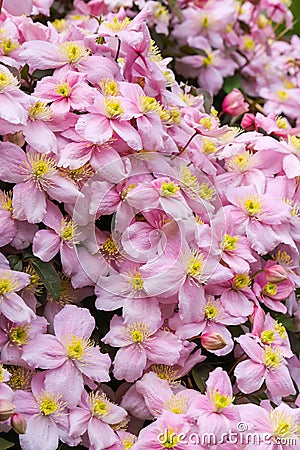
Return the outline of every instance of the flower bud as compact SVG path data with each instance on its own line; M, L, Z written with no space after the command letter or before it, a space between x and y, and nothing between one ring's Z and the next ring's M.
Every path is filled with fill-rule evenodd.
M26 421L23 415L19 413L16 413L12 415L11 420L11 425L15 432L19 434L24 434L26 433L27 425Z
M247 102L245 102L243 94L237 89L233 89L233 91L225 97L222 104L222 108L223 112L233 117L238 116L248 111L249 110L249 106Z
M255 130L255 117L253 114L247 113L243 116L241 123L241 125L246 131L250 131Z
M288 275L286 271L282 266L278 264L275 264L271 266L267 268L266 267L265 273L267 281L271 283L279 283L286 280L288 277Z
M11 417L14 413L15 412L15 408L13 404L7 400L5 399L0 399L0 421L5 421Z
M220 333L214 332L206 332L208 333L204 333L201 337L201 343L204 348L210 351L213 351L223 349L227 344L223 337Z

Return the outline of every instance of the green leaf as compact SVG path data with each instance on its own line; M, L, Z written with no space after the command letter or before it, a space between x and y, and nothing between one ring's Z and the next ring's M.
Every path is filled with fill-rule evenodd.
M186 55L200 55L207 58L208 56L206 52L204 50L193 47L191 47L187 45L180 47L180 51L184 53Z
M195 382L201 393L204 394L206 390L206 381L208 377L210 369L207 366L203 365L198 365L192 369L192 375Z
M4 440L6 439L0 438L0 450L5 450L14 446L15 444L11 442Z
M38 80L40 80L45 77L48 76L52 76L54 72L54 69L50 69L44 70L37 69L32 73L32 77Z
M60 297L60 279L52 264L41 261L39 258L33 256L29 258L32 265L35 270L46 288L56 301L58 301Z
M234 76L225 78L223 86L223 89L227 95L228 94L235 88L239 89L241 88L242 80L242 76L239 74L235 74Z
M22 266L23 268L22 262L18 256L16 255L9 255L7 258L9 262L10 266L12 270L21 271L22 271Z

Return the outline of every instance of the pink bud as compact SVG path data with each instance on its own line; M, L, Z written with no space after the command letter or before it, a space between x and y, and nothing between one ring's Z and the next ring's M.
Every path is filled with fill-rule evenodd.
M216 332L206 332L208 333L204 333L201 337L201 343L204 348L210 351L213 351L223 349L227 344L222 335Z
M243 116L241 123L241 125L246 131L250 131L255 130L255 117L253 114L247 113Z
M14 413L15 412L15 408L13 404L7 400L5 399L0 399L0 421L5 421L11 417Z
M233 91L225 97L222 104L222 108L223 112L233 117L238 116L248 111L249 110L249 106L247 102L245 102L243 94L237 89L233 89Z
M19 413L15 413L11 418L11 425L15 432L19 434L24 434L26 433L27 425L26 421L23 415Z
M279 283L286 280L288 277L288 275L286 271L282 266L278 264L275 264L271 266L267 268L266 267L265 273L267 281L271 283Z

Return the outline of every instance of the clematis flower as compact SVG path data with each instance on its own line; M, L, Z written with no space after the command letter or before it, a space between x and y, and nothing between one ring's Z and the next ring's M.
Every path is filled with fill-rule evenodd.
M241 391L245 393L251 393L257 391L262 385L265 380L266 386L271 395L275 398L280 398L295 393L295 389L292 382L283 354L278 347L267 345L263 347L250 337L246 336L241 336L237 339L242 348L250 359L240 362L236 367L234 373L236 377L238 386Z
M94 450L103 450L114 445L118 440L118 436L112 427L121 424L126 419L127 413L123 408L110 402L104 392L98 391L90 393L89 396L84 390L79 406L70 411L70 436L75 437L80 436L87 432L90 444Z
M30 367L48 369L45 378L45 385L48 390L54 390L58 387L64 400L68 402L69 406L76 406L82 394L84 382L83 377L99 382L110 380L108 373L111 361L107 354L101 354L98 347L93 346L89 338L95 326L95 321L87 309L79 308L74 305L67 305L54 317L54 326L55 336L51 335L40 335L32 340L26 347L23 352L23 358ZM72 385L72 389L68 388Z
M148 361L152 363L172 365L178 361L182 345L180 340L171 332L160 328L160 323L155 326L148 325L147 320L143 322L134 322L130 321L125 323L122 317L114 316L110 325L110 330L103 339L104 342L115 347L121 347L117 353L114 362L114 374L117 379L124 379L130 383L141 377Z
M20 147L8 142L0 143L0 176L2 180L12 183L17 183L13 189L13 200L14 216L19 220L28 220L29 223L36 223L42 220L46 212L46 192L53 198L59 201L63 201L72 203L76 202L77 197L81 195L75 184L71 181L60 175L54 159L43 154L35 152L25 153ZM31 202L24 202L24 198L30 198Z
M65 442L72 442L72 446L78 444L79 440L71 439L67 436L69 427L67 413L67 404L63 401L60 393L56 391L49 391L45 386L45 373L38 373L33 377L31 385L32 392L27 392L20 390L16 392L14 399L17 412L22 414L25 418L27 422L27 428L26 433L20 435L20 443L23 448L36 448L40 446L48 450L56 450L60 439Z

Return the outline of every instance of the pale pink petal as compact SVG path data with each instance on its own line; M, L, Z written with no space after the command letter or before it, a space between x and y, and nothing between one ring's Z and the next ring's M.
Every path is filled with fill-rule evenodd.
M290 395L294 395L296 392L287 367L284 365L274 370L267 370L266 375L266 384L267 388L274 397L279 396L286 397Z
M25 127L23 132L27 142L36 150L42 153L48 154L49 153L57 153L57 140L54 133L50 130L46 123L42 122L43 121L37 120L33 121L29 120L26 127Z
M85 409L78 407L75 408L70 410L69 416L70 426L70 435L71 437L76 436L80 436L86 432L87 430L89 421L91 417L91 412Z
M102 144L108 141L112 136L112 129L109 120L104 116L93 114L81 115L76 125L75 129L79 135L83 137L88 141L93 143Z
M77 337L84 338L89 338L93 331L95 327L95 321L91 314L89 310L85 308L80 308L74 305L67 305L54 317L54 328L57 338L61 338L68 335L72 334Z
M18 183L22 182L26 178L21 169L22 164L26 164L27 160L25 152L21 148L14 144L9 142L0 142L0 176L1 180L11 183Z
M2 297L0 303L0 310L4 316L13 322L19 323L26 322L30 322L35 316L34 312L28 307L20 296L13 292L9 292Z
M32 368L52 369L56 368L62 365L66 359L66 351L62 344L58 340L55 336L49 335L38 335L27 345L23 349L23 358Z
M45 193L37 188L34 184L30 182L17 184L13 189L13 200L12 200L14 211L14 215L17 219L22 221L26 220L30 223L37 223L42 221L44 216L46 212L46 202ZM24 201L24 199L30 199L30 201Z
M146 354L148 359L157 364L174 365L178 360L180 356L180 352L182 348L182 344L176 335L172 333L167 331L160 330L151 337L145 348Z
M129 382L132 382L141 377L146 366L146 353L144 349L139 347L135 345L131 345L130 347L124 348L119 349L116 355L114 362L114 376L119 380L124 379Z
M33 242L33 254L42 260L42 261L47 262L51 260L59 251L60 247L60 238L54 231L50 230L39 230L35 235Z
M265 368L263 364L258 364L250 360L246 360L248 361L243 361L238 364L235 369L234 374L236 376L238 388L244 393L248 394L257 391L262 385L264 380L265 372Z
M47 372L45 380L45 387L47 391L52 392L59 392L62 396L63 400L67 402L68 406L71 408L77 406L82 394L84 387L83 378L81 374L71 360L67 360L64 364L57 368Z
M100 352L99 347L93 347L88 350L88 358L81 364L79 360L76 364L80 371L89 378L97 382L106 382L110 380L109 371L110 365L111 367L111 362L110 358L108 354L104 354Z
M127 121L119 121L115 120L115 121L111 120L111 126L117 135L121 137L128 145L128 146L137 151L142 149L143 147L141 139L139 134L137 130L130 125Z
M111 446L117 442L117 436L110 426L95 418L92 418L89 423L88 428L88 434L91 444L95 450L102 450L106 449Z
M53 422L49 416L36 415L30 418L27 422L27 428L26 433L20 435L20 443L22 448L28 450L40 449L47 450L55 450L58 448L58 444L59 440L57 427L55 423Z

